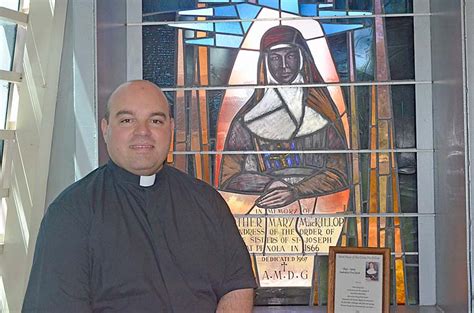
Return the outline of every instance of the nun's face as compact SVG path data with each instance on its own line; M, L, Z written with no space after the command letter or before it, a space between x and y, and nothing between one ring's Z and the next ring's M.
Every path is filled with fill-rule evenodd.
M299 71L301 61L300 56L299 47L283 47L276 49L268 51L268 64L269 70L271 74L279 84L288 84L292 82L296 77Z

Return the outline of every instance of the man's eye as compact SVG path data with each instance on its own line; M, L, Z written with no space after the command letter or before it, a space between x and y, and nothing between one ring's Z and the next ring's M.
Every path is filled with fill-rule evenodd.
M165 122L163 120L159 119L152 119L152 123L155 124L162 124Z
M123 119L119 122L123 124L131 123L132 120L129 118L125 118L127 119Z

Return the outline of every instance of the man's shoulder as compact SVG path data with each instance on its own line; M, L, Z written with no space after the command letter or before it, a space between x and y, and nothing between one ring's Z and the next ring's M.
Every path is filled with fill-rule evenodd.
M106 169L106 165L102 165L88 174L84 177L73 183L63 190L52 203L56 205L67 203L78 203L91 197L92 197L93 193L97 188L97 184L103 181L104 175Z

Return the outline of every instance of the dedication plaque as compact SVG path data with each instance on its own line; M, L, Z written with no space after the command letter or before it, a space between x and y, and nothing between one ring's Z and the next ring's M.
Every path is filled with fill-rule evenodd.
M389 313L389 280L390 252L388 248L354 248L330 247L329 255L328 313Z

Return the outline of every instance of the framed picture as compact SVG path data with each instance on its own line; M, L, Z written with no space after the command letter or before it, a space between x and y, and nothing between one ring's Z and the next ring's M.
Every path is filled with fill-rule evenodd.
M328 298L328 313L389 313L390 297L390 248L362 248L340 247L329 247Z

